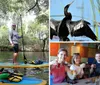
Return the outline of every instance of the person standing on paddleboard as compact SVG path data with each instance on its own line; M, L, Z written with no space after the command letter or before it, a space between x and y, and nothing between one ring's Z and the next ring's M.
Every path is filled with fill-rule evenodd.
M17 60L19 48L18 41L21 37L22 36L19 36L17 31L16 30L16 25L14 23L12 26L12 31L9 32L9 39L10 43L13 48L14 53L13 54L13 63L16 64L17 64Z

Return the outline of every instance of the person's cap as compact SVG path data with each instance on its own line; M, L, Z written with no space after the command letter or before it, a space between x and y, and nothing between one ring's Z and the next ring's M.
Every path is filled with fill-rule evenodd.
M12 27L16 27L15 23L14 25L13 23Z

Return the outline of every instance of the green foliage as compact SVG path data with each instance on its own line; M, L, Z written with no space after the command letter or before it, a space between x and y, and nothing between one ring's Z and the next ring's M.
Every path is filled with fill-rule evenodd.
M5 26L1 26L0 29L0 46L4 45L8 45L9 41L8 43L8 28Z
M40 41L47 37L49 36L48 26L49 18L48 3L49 5L48 1L50 0L37 0L39 1L35 8L31 9L28 13L30 16L34 11L34 13L36 17L34 21L31 21L31 20L27 22L27 23L23 21L24 17L28 14L26 12L32 7L34 6L36 0L0 0L0 20L1 18L0 27L0 45L3 46L9 45L8 36L9 34L7 26L7 21L8 23L10 19L15 20L16 22L19 35L22 35L21 28L21 19L19 15L21 14L22 16L22 25L24 37L24 44L27 45L32 45L32 46L36 45L42 49L42 43L44 42ZM20 38L19 43L22 47L22 41ZM45 40L48 41L48 40L49 39Z

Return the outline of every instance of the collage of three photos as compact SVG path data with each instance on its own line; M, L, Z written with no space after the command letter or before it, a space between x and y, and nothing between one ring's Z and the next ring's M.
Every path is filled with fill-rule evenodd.
M100 30L100 0L0 0L0 34L0 85L100 85Z

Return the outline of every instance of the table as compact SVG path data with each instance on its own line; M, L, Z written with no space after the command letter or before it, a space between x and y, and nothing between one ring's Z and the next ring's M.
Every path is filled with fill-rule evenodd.
M95 83L90 83L86 84L86 80L87 81L89 80L87 79L78 80L78 83L74 84L68 84L67 82L55 84L52 85L100 85L100 76L99 79L95 77L96 78ZM97 81L97 79L98 79L98 80Z

